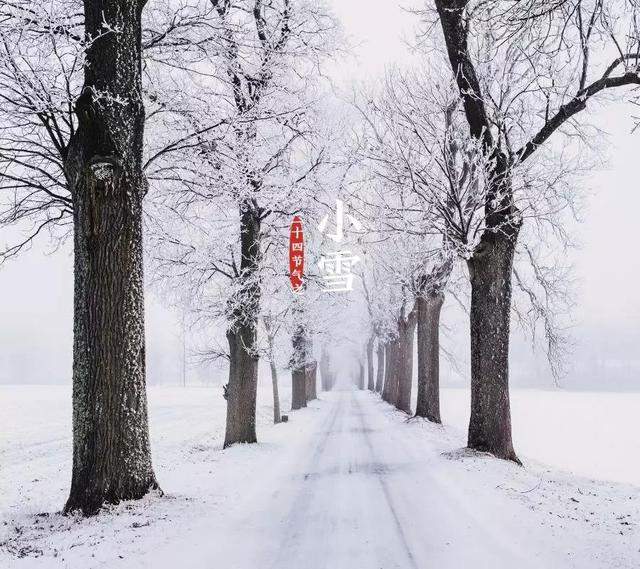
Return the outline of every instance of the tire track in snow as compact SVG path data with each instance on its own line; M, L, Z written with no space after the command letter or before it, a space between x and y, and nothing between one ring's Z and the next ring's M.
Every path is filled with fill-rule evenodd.
M393 502L390 489L386 480L383 472L375 472L376 476L381 487L384 497L393 520L396 531L403 546L406 555L411 567L415 569L419 569L411 547L402 526L401 521ZM352 407L357 408L357 415L362 426L361 432L365 443L370 453L373 462L376 458L376 453L370 437L371 430L366 423L361 404L355 396L355 392L352 391L351 396Z
M340 399L322 423L321 434L308 461L308 465L304 473L302 485L295 499L286 519L287 537L280 545L278 552L274 561L270 566L274 569L281 569L289 566L287 561L291 554L291 550L296 548L301 534L304 530L306 513L313 498L313 489L308 482L314 472L319 469L320 460L324 453L330 437L335 430L336 421L342 409L342 399Z
M341 569L348 566L363 569L386 568L419 569L391 496L391 492L385 477L394 470L392 465L376 461L377 457L361 407L353 391L331 393L329 402L333 407L318 432L318 438L307 462L302 462L302 472L293 478L300 487L285 518L286 522L285 538L281 543L272 567L297 569L301 567ZM355 558L353 563L346 564L351 556ZM386 563L379 564L386 557Z

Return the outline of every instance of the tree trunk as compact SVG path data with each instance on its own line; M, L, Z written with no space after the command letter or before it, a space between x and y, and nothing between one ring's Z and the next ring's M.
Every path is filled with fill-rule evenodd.
M385 352L385 378L382 398L388 403L395 405L395 401L397 400L397 366L398 340L396 337L386 345Z
M522 220L514 203L510 177L511 159L493 139L491 122L485 107L484 98L468 46L469 27L466 18L466 3L449 0L435 0L453 74L458 85L471 135L482 144L486 157L490 162L491 187L485 202L485 229L479 246L468 263L472 288L471 315L471 412L468 443L469 447L494 454L499 457L519 462L512 446L508 383L508 357L512 267L515 247Z
M247 350L247 346L254 346L256 341L256 331L255 326L247 325L239 325L236 330L228 330L227 335L230 351L229 381L227 392L227 415L224 448L236 443L253 443L257 442L255 423L258 370L258 358Z
M306 392L307 402L317 399L317 363L314 356L313 336L309 331L305 329L305 344L304 348L305 352L306 372Z
M407 318L401 318L398 327L399 332L397 387L397 395L394 403L398 409L411 414L411 395L413 371L413 350L416 321L416 312L414 309Z
M391 368L392 372L390 387L389 403L395 406L398 400L399 383L400 363L401 347L399 337L393 341L392 360Z
M142 169L142 158L145 115L142 98L141 73L141 14L144 3L127 0L84 1L86 35L95 39L87 48L84 89L77 102L78 128L70 142L65 169L74 204L74 334L73 357L73 463L71 489L64 512L79 510L88 515L96 513L103 504L140 498L157 485L152 467L149 440L145 377L144 305L142 234L142 201L148 187ZM118 33L104 33L103 22L116 29Z
M374 365L373 360L373 349L375 340L375 336L372 335L369 340L367 344L366 354L367 356L367 377L368 383L367 388L371 391L375 391Z
M320 363L321 385L323 391L327 391L332 390L335 379L333 373L331 369L331 363L329 354L327 351L326 346L323 345L321 352L320 359Z
M392 372L391 368L392 362L392 341L390 340L385 344L384 348L385 354L385 358L384 377L383 388L381 392L381 396L384 401L389 402L389 393L390 389Z
M273 404L274 424L277 424L281 422L281 416L279 395L278 380L277 368L275 363L273 359L270 362L270 366L272 382Z
M257 321L260 303L260 285L256 277L260 261L261 220L257 206L254 202L246 202L240 205L241 249L240 284L237 294L231 300L233 310L227 334L230 350L229 382L227 392L227 415L224 448L237 443L257 443L256 428L256 406L259 358L257 354Z
M307 402L317 399L317 362L310 362L306 367L306 392Z
M302 368L292 369L292 401L291 410L297 410L307 406L306 389L306 372L303 366Z
M360 359L358 363L359 363L358 380L358 387L361 391L365 389L365 370L363 361Z
M508 376L508 368L511 298L511 281L513 261L518 229L514 229L515 235L511 237L496 233L483 240L482 246L468 263L472 289L470 324L471 328L471 413L467 443L470 448L490 453L498 457L519 462L512 445Z
M306 352L306 332L303 324L299 322L296 326L292 336L292 343L293 351L291 360L292 380L292 410L296 410L307 406L307 388L308 382L307 375ZM297 318L302 320L302 310L296 309Z
M382 394L384 379L385 355L385 346L379 338L377 348L377 371L376 380L375 391Z
M274 353L275 337L275 333L272 326L272 320L270 316L264 316L263 321L267 336L268 350L272 383L273 404L274 424L277 424L281 422L281 417L277 368Z
M441 310L444 300L444 294L419 296L416 301L418 305L418 331L417 335L418 353L418 390L415 416L425 418L435 423L441 423L439 393L439 328Z

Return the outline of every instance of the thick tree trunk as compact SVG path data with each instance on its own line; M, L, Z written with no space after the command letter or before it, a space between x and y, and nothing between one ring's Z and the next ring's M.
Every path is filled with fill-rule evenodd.
M441 423L439 392L439 333L441 309L444 301L444 295L438 294L417 298L418 312L418 331L417 335L418 355L418 389L416 409L415 415L436 423Z
M362 360L359 360L358 382L358 387L361 391L365 389L365 369L364 364Z
M291 410L297 410L307 406L306 389L306 371L304 367L300 368L292 369L292 401Z
M317 364L313 358L313 346L311 337L308 330L304 306L301 302L294 309L294 319L296 323L292 338L292 354L290 365L292 372L292 409L295 410L307 406L307 402L317 397Z
M76 104L79 126L70 143L65 169L74 204L74 317L73 376L73 462L71 489L64 512L79 510L88 515L96 513L103 504L140 498L157 485L151 463L147 414L145 366L142 228L142 201L148 187L142 169L144 122L141 79L141 14L144 3L127 0L84 1L86 35L96 39L88 46L84 89ZM104 34L105 22L119 32Z
M292 336L292 345L293 351L291 360L292 380L292 410L296 410L307 406L307 387L308 383L307 374L306 351L306 343L307 345L305 326L299 322L296 326ZM298 320L302 318L302 313L300 309L296 310Z
M472 290L470 323L471 327L471 413L468 437L468 446L473 449L488 452L498 457L519 462L512 446L508 375L508 367L511 300L511 280L514 253L518 230L513 237L493 233L489 239L483 239L482 248L468 261Z
M413 372L413 350L416 321L416 311L412 311L407 319L401 318L398 327L399 333L397 387L397 392L395 404L398 409L411 414L411 395Z
M375 340L375 336L372 335L369 340L367 344L366 350L367 362L367 381L368 383L367 388L371 391L375 391L374 363L373 362L373 349Z
M508 357L513 255L522 219L514 203L510 177L512 160L506 151L501 149L502 143L494 141L492 124L485 107L485 100L468 47L469 26L466 17L467 3L450 0L435 0L453 74L458 85L471 135L481 143L490 166L491 186L485 201L485 230L480 244L468 263L472 288L471 315L471 414L468 443L470 448L489 452L499 457L519 462L512 446L508 384Z
M227 391L227 415L224 447L239 443L257 443L256 428L256 406L259 359L257 353L257 321L260 303L260 287L256 275L260 260L261 220L256 204L248 202L240 205L241 247L240 285L237 295L230 301L235 305L227 334L230 350L229 381Z
M256 341L256 330L255 325L240 325L234 330L227 331L227 335L230 351L229 381L227 391L227 415L224 448L236 443L253 443L257 442L255 423L255 418L258 374L258 357L247 350L247 346L254 346Z
M385 357L385 346L379 338L377 348L377 361L376 380L375 391L382 394L384 379Z

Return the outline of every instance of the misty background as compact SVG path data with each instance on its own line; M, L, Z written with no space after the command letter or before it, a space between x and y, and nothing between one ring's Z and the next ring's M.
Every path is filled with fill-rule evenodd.
M561 379L561 386L569 389L632 390L640 389L640 301L636 292L640 278L640 263L637 248L637 213L640 209L640 194L638 186L638 149L640 145L640 132L633 134L634 116L640 115L640 109L629 104L603 102L591 106L588 120L602 130L592 144L602 150L606 162L585 179L582 193L588 196L581 221L570 232L580 247L569 250L563 262L573 265L575 307L571 334L574 346L567 363L567 375ZM70 239L57 249L43 236L32 248L0 268L0 383L45 384L71 382L73 275L72 243ZM410 38L417 20L392 1L386 0L331 0L331 4L353 49L329 71L338 93L347 93L352 81L366 82L382 74L386 65L409 60L412 55L403 38ZM148 380L149 384L218 382L225 377L225 368L203 363L193 353L194 339L183 329L181 315L167 306L155 291L148 289L146 319ZM554 387L554 380L541 349L532 350L530 339L513 327L510 365L512 386ZM457 366L453 367L443 358L442 380L444 385L466 385L468 381L468 321L449 297L443 312L443 324L455 331L444 343L456 354ZM19 233L2 231L2 240L11 240Z

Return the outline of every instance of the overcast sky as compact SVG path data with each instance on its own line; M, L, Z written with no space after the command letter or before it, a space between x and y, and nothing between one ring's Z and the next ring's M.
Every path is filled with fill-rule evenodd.
M581 250L571 251L569 260L575 264L578 282L575 338L577 345L570 385L580 383L584 375L599 375L603 387L620 376L629 385L629 377L639 386L637 345L640 340L640 301L637 293L640 271L636 241L638 232L637 213L640 209L640 196L637 169L640 134L632 135L630 115L640 109L618 104L594 109L593 122L608 132L608 166L592 174L585 189L592 192L582 225L576 227L575 235L582 244ZM0 382L64 382L70 380L72 327L72 263L70 245L49 256L42 241L38 246L0 269ZM354 55L334 67L333 74L340 83L349 78L368 80L383 72L385 65L408 58L403 38L410 36L414 19L391 0L333 0L331 4L354 48ZM151 381L180 381L182 344L180 327L174 314L149 295L147 319L149 374ZM533 375L539 385L549 385L549 373L543 366L523 366L512 366L514 376L529 384ZM616 361L616 365L589 364L584 371L585 360L595 355L600 359ZM191 370L192 379L206 377L206 372Z

